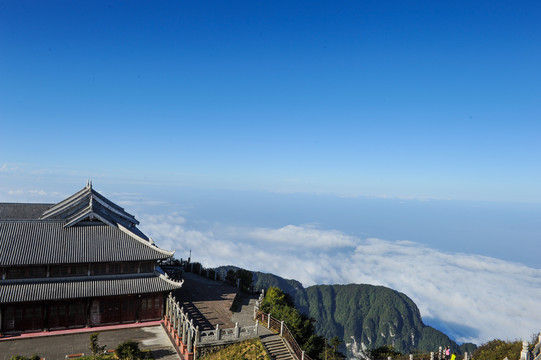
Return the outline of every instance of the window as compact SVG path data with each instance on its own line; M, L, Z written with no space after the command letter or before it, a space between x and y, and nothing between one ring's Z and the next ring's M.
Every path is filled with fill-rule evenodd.
M88 264L75 264L77 265L72 265L72 275L77 276L87 276L88 274Z
M120 274L121 272L121 263L110 263L108 266L108 274Z
M137 273L137 266L138 264L134 262L130 262L126 263L123 263L122 266L122 273L125 274L130 274Z
M63 277L70 276L70 265L56 265L50 267L50 277Z
M107 274L107 264L105 263L97 263L93 265L93 274L96 275L103 275Z
M141 262L140 265L140 273L149 273L154 271L154 262Z
M81 276L88 276L88 264L66 264L64 265L55 265L50 267L50 277L60 277Z
M45 266L30 266L26 267L17 267L7 268L6 279L13 279L34 278L45 278L47 275L47 270Z

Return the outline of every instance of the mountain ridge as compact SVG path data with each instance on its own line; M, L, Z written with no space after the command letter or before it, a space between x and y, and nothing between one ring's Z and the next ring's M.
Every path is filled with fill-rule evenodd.
M285 293L289 295L298 309L316 320L315 327L317 334L329 338L337 336L348 345L348 356L354 356L351 349L356 347L377 348L382 346L391 345L402 353L438 351L439 346L450 346L452 351L460 354L466 351L471 354L477 345L468 343L459 345L443 332L425 324L415 302L405 294L384 286L365 284L353 284L313 285L305 288L299 281L292 279L285 279L274 274L252 271L254 288L268 288L272 286L278 287ZM226 274L228 270L240 269L233 266L224 266L217 269L220 273Z

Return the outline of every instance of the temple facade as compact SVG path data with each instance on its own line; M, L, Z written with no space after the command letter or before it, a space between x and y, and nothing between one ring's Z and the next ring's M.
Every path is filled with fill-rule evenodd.
M86 187L61 202L52 204L0 203L0 336L4 334L139 322L161 319L164 313L165 294L181 287L181 283L172 280L158 271L158 262L172 257L173 253L159 248L154 242L137 228L138 222L135 217L94 190L89 182Z

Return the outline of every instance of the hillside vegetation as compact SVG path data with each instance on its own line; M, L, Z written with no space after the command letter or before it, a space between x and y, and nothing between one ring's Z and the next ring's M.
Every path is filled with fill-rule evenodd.
M268 288L272 286L278 287L291 296L297 308L302 312L315 320L316 333L327 338L337 336L347 344L354 341L360 346L361 342L369 349L374 349L382 346L391 345L394 349L403 353L437 351L439 346L450 346L452 350L459 354L465 351L471 352L477 347L473 344L465 344L459 346L442 332L424 324L417 306L411 299L404 294L386 287L363 284L335 285L317 285L304 288L301 283L295 280L288 280L269 273L253 272L254 284L256 288Z
M271 360L259 339L252 339L239 343L230 345L223 349L215 353L207 355L199 359L202 360Z

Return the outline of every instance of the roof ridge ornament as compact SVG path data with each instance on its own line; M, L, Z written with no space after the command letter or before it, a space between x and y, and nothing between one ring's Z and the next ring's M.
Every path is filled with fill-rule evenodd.
M89 189L92 189L92 181L90 178L88 181L87 179L87 183L86 187Z

